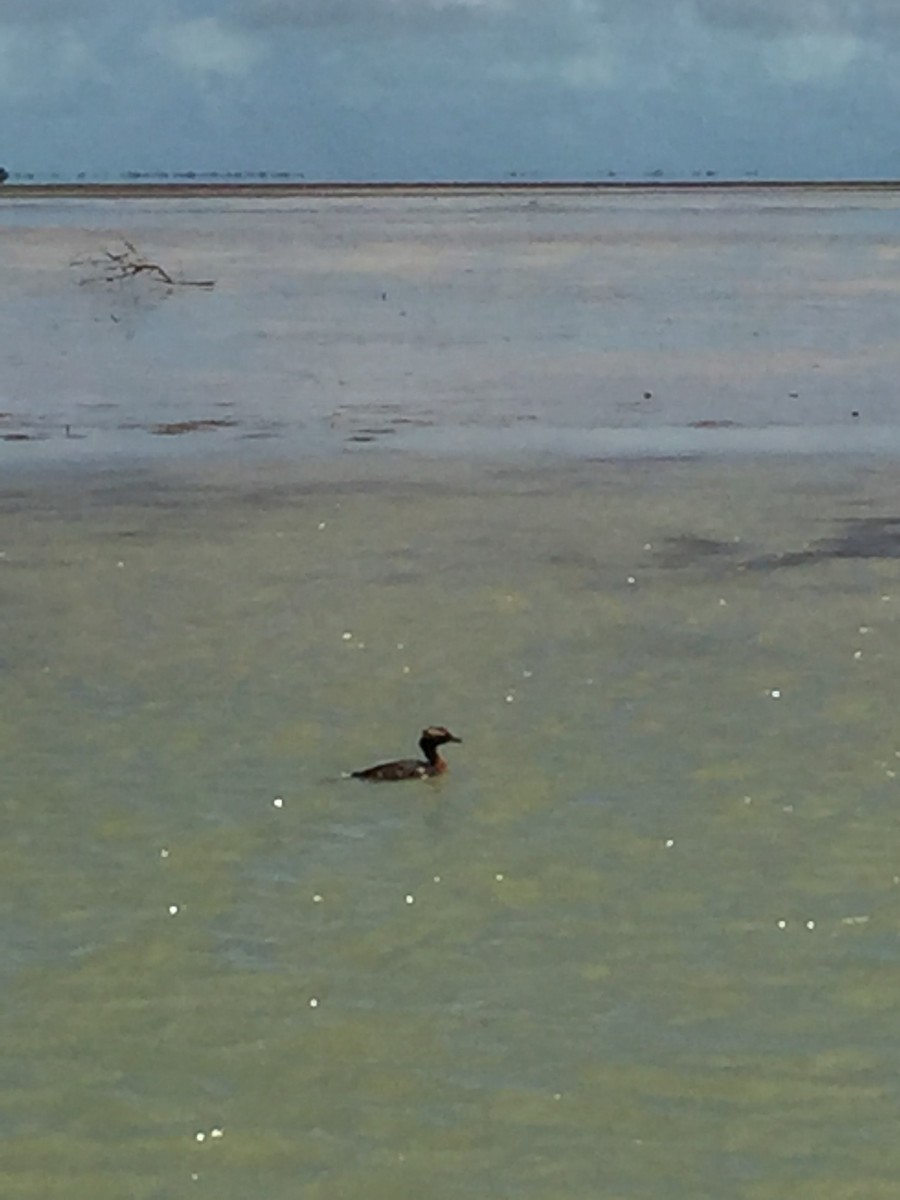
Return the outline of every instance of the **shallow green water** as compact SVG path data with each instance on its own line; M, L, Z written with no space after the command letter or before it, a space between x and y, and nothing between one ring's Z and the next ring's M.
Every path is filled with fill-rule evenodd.
M248 471L208 467L194 480L147 472L8 484L0 495L1 740L4 766L0 882L3 975L0 1194L21 1197L507 1197L893 1198L899 1173L898 1088L900 700L900 522L891 467L863 462L585 463L528 470L406 464L393 484L357 463ZM419 728L445 722L464 739L441 783L363 787L340 772L413 750Z

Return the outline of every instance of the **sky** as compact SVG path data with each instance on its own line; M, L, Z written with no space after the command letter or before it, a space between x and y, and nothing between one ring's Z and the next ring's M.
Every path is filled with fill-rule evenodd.
M14 174L118 179L125 172L281 171L315 180L543 179L706 175L775 178L898 178L900 170L900 0L0 0L0 163Z

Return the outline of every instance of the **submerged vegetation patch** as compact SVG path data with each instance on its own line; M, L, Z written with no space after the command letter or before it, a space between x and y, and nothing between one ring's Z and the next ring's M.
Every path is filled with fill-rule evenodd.
M237 422L230 418L211 418L209 419L196 419L167 423L161 423L153 426L151 432L157 435L171 436L194 432L206 432L234 426Z
M852 519L845 522L841 531L833 536L816 540L801 550L765 556L748 561L745 565L747 569L775 569L809 565L831 559L900 559L900 517L878 516Z

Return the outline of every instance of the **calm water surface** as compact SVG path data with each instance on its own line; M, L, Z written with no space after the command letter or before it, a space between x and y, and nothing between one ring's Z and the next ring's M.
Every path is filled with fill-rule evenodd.
M93 473L90 477L7 478L0 495L0 736L4 765L0 886L3 981L0 1194L22 1198L338 1198L459 1197L804 1200L895 1197L900 1168L896 1016L900 977L900 729L900 515L892 466L859 459L572 464L535 468L364 464ZM412 749L424 722L446 723L464 739L441 782L365 788L340 773Z

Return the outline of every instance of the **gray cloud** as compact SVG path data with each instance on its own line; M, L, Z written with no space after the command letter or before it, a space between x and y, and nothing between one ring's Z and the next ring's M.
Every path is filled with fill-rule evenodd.
M846 0L692 0L699 18L710 27L751 34L763 38L775 38L785 34L818 34L847 35L862 39L877 37L890 30L900 32L900 7L895 0L864 0L848 4Z
M97 18L115 10L115 4L110 0L28 0L27 4L19 0L0 0L0 25L16 27L59 23L68 24L87 18Z
M362 29L419 29L452 25L459 27L501 22L512 26L521 20L539 21L549 30L565 26L590 27L625 24L638 28L656 23L677 24L680 9L669 0L556 0L551 4L534 0L231 0L230 15L241 23L261 28L280 26L312 27L358 25ZM702 27L769 39L795 34L846 35L865 40L900 33L900 3L896 0L775 0L690 0L680 11L692 14Z
M686 12L702 27L772 40L787 35L845 35L864 40L900 35L900 0L687 0L680 6L669 0L520 0L150 0L141 7L138 19L128 18L135 24L150 24L164 18L202 19L211 17L261 29L284 27L310 28L358 26L360 32L468 28L501 24L511 28L523 21L549 30L588 29L620 24L635 28L676 24ZM121 0L0 0L0 26L26 26L57 22L69 24L87 18L98 21L105 17L123 19Z
M232 18L243 24L259 28L286 26L313 28L333 26L358 26L363 30L426 30L450 26L461 28L516 14L523 6L520 0L232 0L229 11Z

